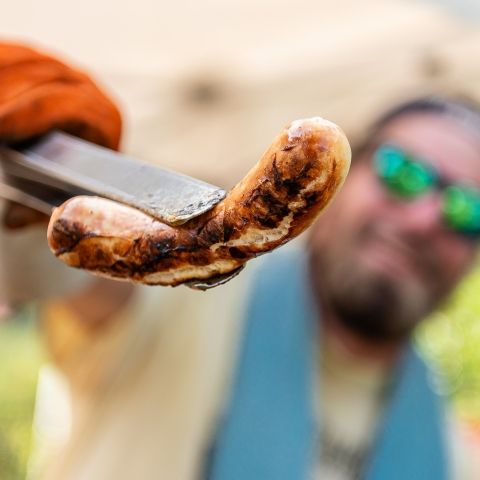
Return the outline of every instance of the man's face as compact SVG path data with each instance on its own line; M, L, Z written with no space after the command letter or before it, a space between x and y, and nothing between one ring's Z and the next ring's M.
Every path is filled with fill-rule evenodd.
M380 340L393 340L402 338L452 290L472 262L476 249L475 241L449 229L442 220L440 192L433 190L408 202L393 196L378 179L373 168L372 149L356 159L343 189L333 204L315 225L310 243L313 280L320 298L331 309L338 321L365 337ZM439 175L450 183L466 183L480 188L480 139L467 128L451 118L430 113L410 113L393 120L385 126L374 140L374 144L387 143L397 145L410 154L425 160L438 171Z

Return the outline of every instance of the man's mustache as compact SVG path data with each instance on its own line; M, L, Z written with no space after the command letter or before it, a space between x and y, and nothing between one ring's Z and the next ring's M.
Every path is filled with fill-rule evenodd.
M442 275L441 266L441 262L436 257L431 247L431 243L423 236L417 235L410 233L399 231L393 226L375 224L366 224L359 232L358 237L360 243L366 243L373 240L380 242L400 254L425 281L429 282L429 286L437 286Z

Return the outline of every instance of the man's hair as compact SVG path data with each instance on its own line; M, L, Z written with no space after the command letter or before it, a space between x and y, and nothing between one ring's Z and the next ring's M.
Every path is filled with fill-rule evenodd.
M476 134L480 137L480 103L470 97L464 96L450 96L428 95L409 100L396 105L379 116L369 129L363 139L353 149L354 158L355 157L369 147L371 142L386 125L402 116L414 113L431 113L450 117Z

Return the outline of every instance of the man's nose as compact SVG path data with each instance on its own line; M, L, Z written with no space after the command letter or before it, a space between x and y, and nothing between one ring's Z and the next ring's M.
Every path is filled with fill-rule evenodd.
M442 214L442 204L441 195L437 192L433 192L399 205L398 214L402 229L407 233L426 236L431 235L444 229Z

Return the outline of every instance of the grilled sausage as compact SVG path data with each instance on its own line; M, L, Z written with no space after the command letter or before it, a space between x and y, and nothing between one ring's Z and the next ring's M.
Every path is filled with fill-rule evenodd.
M328 121L316 118L294 121L284 129L245 178L232 189L226 198L209 211L177 227L169 226L133 208L99 197L74 197L55 210L50 220L48 234L49 247L57 257L70 266L84 269L98 275L152 285L173 285L215 277L235 271L250 259L284 244L305 230L328 204L342 184L349 169L351 152L347 139L339 127Z

